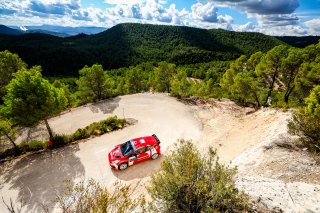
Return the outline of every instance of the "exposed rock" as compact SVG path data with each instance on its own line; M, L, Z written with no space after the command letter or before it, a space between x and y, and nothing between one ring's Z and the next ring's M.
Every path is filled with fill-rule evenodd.
M244 190L255 202L260 203L270 210L274 212L286 212L290 213L303 212L320 212L320 185L310 184L300 182L286 183L282 181L274 179L259 177L248 176L244 177L238 177L236 184L238 188Z

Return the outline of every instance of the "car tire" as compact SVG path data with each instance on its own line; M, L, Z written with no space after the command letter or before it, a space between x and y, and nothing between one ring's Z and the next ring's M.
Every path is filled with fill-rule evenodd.
M127 163L123 163L119 165L119 170L123 170L127 169L128 165Z
M152 159L154 160L158 158L160 156L158 155L160 154L156 153L152 155Z

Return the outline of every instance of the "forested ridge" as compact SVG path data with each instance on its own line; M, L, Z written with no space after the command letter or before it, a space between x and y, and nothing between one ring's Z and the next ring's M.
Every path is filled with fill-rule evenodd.
M90 66L96 63L102 64L105 69L111 69L136 65L145 62L155 62L166 61L177 64L190 64L213 61L214 60L233 60L244 54L249 56L257 51L265 52L278 45L284 43L275 38L258 33L238 32L234 32L218 29L207 30L187 27L150 25L142 24L120 24L104 32L93 35L80 35L64 38L43 34L33 33L16 36L10 35L0 35L0 51L8 50L19 55L29 66L40 65L43 67L43 74L49 76L61 75L68 76L74 76L78 74L78 70L86 65Z
M318 43L319 39L320 41L320 36L278 36L274 37L292 46L296 47L303 48L310 45Z

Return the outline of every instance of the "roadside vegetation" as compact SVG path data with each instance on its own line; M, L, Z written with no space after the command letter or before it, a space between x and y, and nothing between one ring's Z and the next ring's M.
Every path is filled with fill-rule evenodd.
M10 156L16 156L30 152L61 147L73 142L89 138L93 136L97 136L114 131L120 129L124 128L127 123L125 119L121 119L116 116L114 116L98 122L95 122L84 128L80 128L74 133L70 135L65 134L61 135L57 134L50 135L49 141L41 141L37 140L25 141L17 145L15 144L14 140L14 136L5 135L12 143L13 147L2 152L0 152L0 160ZM12 130L8 124L0 124L0 129L4 132L2 133L10 134Z
M304 146L310 147L310 150L320 153L320 96L320 86L316 86L311 92L309 96L306 100L307 105L294 113L292 119L288 125L290 133L299 136L300 138L299 142Z
M191 141L180 140L161 164L161 171L152 175L151 181L148 187L148 192L151 198L146 199L143 195L137 197L133 194L135 188L117 181L112 187L105 186L95 180L81 181L74 185L69 181L66 182L67 188L65 192L57 195L54 201L60 211L65 213L82 212L117 212L121 213L142 212L183 213L188 212L192 213L211 212L248 212L252 207L246 195L237 189L234 182L236 169L224 165L219 163L215 150L210 149L206 156L199 152L194 146ZM52 210L48 207L52 204L49 201L43 204L43 210L48 213ZM20 205L12 203L11 212L19 212L15 210L23 208ZM10 209L10 202L6 205Z
M154 212L210 212L243 212L248 210L250 205L247 196L236 188L234 181L234 177L236 173L236 169L219 163L216 151L210 148L208 154L204 155L198 151L191 141L180 140L172 150L170 154L164 160L161 164L161 171L153 175L152 174L150 187L148 187L148 191L153 200L151 208Z

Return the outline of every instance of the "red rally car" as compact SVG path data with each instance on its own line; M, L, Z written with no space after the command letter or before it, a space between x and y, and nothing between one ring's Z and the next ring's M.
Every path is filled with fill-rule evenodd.
M160 141L154 133L152 136L147 136L133 139L126 142L122 144L117 145L113 150L109 152L108 157L111 168L118 170L125 170L129 166L136 164L149 159L157 159L161 153L160 148Z

